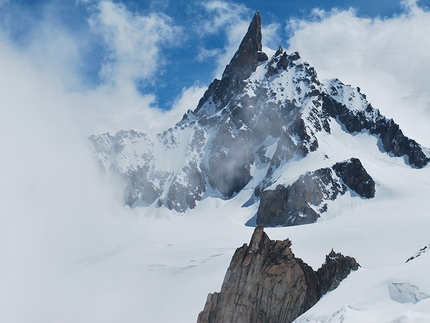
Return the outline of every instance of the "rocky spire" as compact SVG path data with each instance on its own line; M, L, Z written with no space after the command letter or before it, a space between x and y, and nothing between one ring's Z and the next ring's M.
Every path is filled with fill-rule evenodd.
M359 266L353 257L346 257L333 251L326 257L326 261L317 272L299 258L296 258L291 249L292 242L288 239L282 241L269 239L262 226L258 226L255 230L249 245L245 244L236 250L226 274L220 293L209 294L203 311L199 314L197 323L210 323L225 322L246 323L250 322L263 323L270 323L275 322L290 323L316 303L323 294L336 288L342 280L346 278L352 270L357 270Z
M223 74L221 82L225 79L228 79L229 87L235 87L242 81L248 78L256 68L260 60L267 60L261 52L262 48L261 18L258 11L257 11L254 16L253 20L251 22L247 32L242 41L237 51L231 61L227 66Z
M269 60L266 54L262 52L262 43L261 20L259 12L257 10L248 28L248 30L241 42L238 49L230 62L226 67L223 73L221 80L214 80L202 99L201 99L195 112L197 112L204 103L213 95L213 99L215 103L220 102L225 103L231 98L234 93L238 93L243 89L244 85L243 81L247 79L256 69L259 62ZM220 104L221 109L225 104Z

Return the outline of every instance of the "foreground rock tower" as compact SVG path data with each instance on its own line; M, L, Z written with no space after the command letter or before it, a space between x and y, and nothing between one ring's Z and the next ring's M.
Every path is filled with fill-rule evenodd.
M352 270L357 270L359 266L355 259L350 257L345 257L333 251L326 257L326 262L316 272L299 258L296 258L291 249L291 241L287 239L283 241L272 241L265 233L262 226L258 226L253 233L249 246L245 244L236 250L224 279L220 293L209 294L204 309L198 316L197 323L220 323L224 322L235 323L289 323L313 306L325 293L334 289L347 277Z

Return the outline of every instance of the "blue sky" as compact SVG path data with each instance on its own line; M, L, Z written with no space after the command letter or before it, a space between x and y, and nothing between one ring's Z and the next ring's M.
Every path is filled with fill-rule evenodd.
M67 97L66 110L57 113L71 116L81 122L86 133L116 131L122 128L139 128L144 130L157 131L174 124L187 109L194 109L197 101L214 77L219 77L240 42L255 11L259 9L263 22L263 44L271 48L281 45L288 50L297 50L325 77L347 77L346 81L371 89L375 96L384 94L383 84L392 81L387 71L397 63L391 57L404 52L424 54L430 44L424 38L428 36L429 23L425 23L430 0L409 1L354 1L225 1L221 0L201 1L154 0L150 1L78 0L0 0L0 46L11 51L2 57L5 64L10 58L22 67L24 60L41 79L38 85L51 82L55 84L52 97ZM402 30L414 31L414 38L402 34ZM412 87L405 92L422 91L426 89ZM390 82L391 90L398 93L393 87L394 82ZM370 55L364 66L362 59ZM45 105L56 105L55 100Z

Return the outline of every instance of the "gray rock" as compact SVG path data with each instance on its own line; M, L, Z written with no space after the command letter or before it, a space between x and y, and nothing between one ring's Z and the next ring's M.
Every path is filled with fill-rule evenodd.
M322 202L329 200L335 200L339 195L343 195L346 191L347 187L363 198L373 198L375 194L375 182L366 171L362 165L359 159L353 158L349 160L335 164L332 168L325 168L317 170L313 172L308 172L301 176L292 184L286 187L282 185L278 185L275 190L266 190L260 193L260 204L257 213L256 223L267 227L282 226L289 226L313 223L317 221L321 213L327 211L327 205Z
M375 195L375 183L371 176L367 172L362 165L359 159L355 158L352 158L347 161L335 164L332 168L348 187L362 197L367 198L373 198Z
M337 288L342 280L343 280L349 275L351 271L355 271L359 269L359 265L354 258L347 256L343 256L343 255L332 250L326 257L325 263L318 269L316 273L320 286L320 294L323 295Z

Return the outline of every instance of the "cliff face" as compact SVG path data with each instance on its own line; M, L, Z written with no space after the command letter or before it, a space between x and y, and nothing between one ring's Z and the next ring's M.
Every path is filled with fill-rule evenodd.
M244 322L267 323L286 323L291 322L314 305L325 292L332 290L353 270L357 270L359 266L354 258L341 256L333 251L326 257L326 263L316 272L300 259L295 257L291 249L291 243L289 239L282 241L271 240L264 231L262 226L258 226L254 232L249 245L245 244L236 250L226 274L220 293L209 294L204 309L198 316L198 323L219 323L223 322L238 323Z
M268 189L260 193L260 203L257 214L256 223L267 227L272 226L288 226L315 223L321 214L327 211L327 205L325 202L329 200L334 200L340 195L344 195L347 189L357 194L363 198L373 198L375 194L375 183L371 176L366 172L359 159L355 158L349 160L337 163L330 168L323 168L312 172L308 172L298 178L295 182L288 186L279 185L273 190Z

